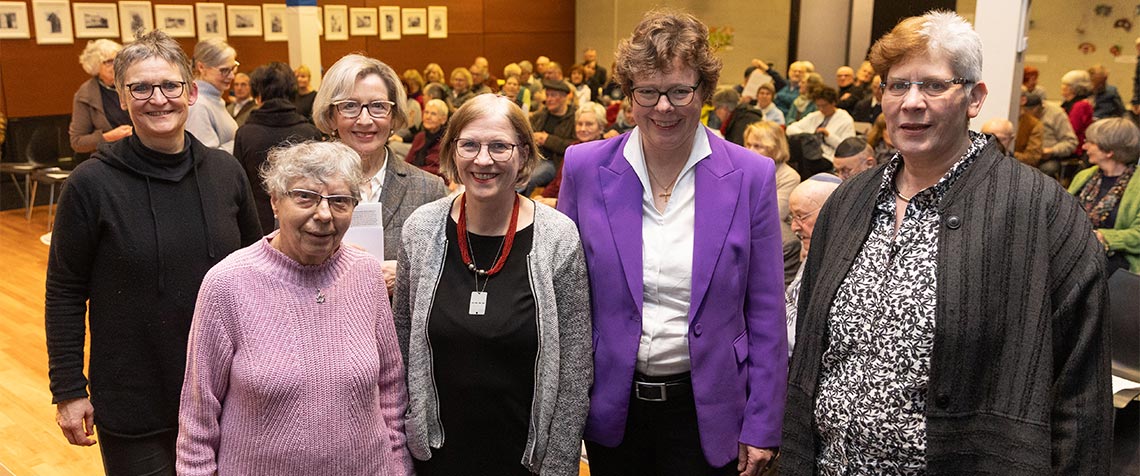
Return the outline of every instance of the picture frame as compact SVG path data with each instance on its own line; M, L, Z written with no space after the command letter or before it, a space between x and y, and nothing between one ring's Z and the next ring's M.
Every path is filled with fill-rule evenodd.
M348 9L347 5L324 5L324 16L325 38L329 41L343 41L348 39L349 31L348 22L349 24Z
M429 6L427 16L428 38L447 38L447 33L448 29L447 22L447 6Z
M196 11L197 35L199 40L211 38L217 38L226 39L226 24L225 5L220 3L195 3Z
M195 24L194 7L190 5L154 5L155 19L155 23L156 29L160 29L173 38L191 38L195 36Z
M288 37L286 29L286 6L283 4L263 4L262 8L263 16L264 37L265 41L270 42L287 41Z
M119 17L116 4L110 3L72 3L75 22L75 38L115 38L120 36Z
M426 8L402 8L403 27L402 31L403 35L425 35L427 32Z
M227 5L227 18L229 29L229 36L236 37L259 36L263 36L261 5Z
M31 23L35 25L36 44L74 44L72 33L72 17L67 0L36 0L32 2L33 19Z
M350 36L378 36L378 21L376 8L350 8L349 19L350 17Z
M122 41L125 43L136 40L136 33L141 34L154 30L155 25L151 2L149 1L118 1L118 7Z
M24 2L9 2L5 1L0 3L0 39L31 39L31 30L27 10L27 4Z
M401 18L400 7L396 6L379 6L379 34L381 40L399 40L401 37Z

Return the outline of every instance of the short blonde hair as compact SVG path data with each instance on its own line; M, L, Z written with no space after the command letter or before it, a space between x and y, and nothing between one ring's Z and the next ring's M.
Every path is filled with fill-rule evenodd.
M531 173L542 158L537 146L533 140L533 130L526 115L512 99L492 94L481 94L467 101L454 113L448 123L447 129L442 140L440 155L440 171L450 182L463 183L459 178L455 158L456 149L455 142L463 131L474 122L490 118L506 117L515 133L517 143L515 154L522 154L522 162L519 169L516 184L520 186L528 181Z
M336 130L335 111L334 103L349 98L355 87L356 81L371 75L379 76L390 96L386 99L395 103L391 113L391 130L401 130L408 122L406 93L398 76L392 68L379 60L358 54L350 54L343 57L331 66L325 74L321 88L314 99L312 119L317 128L327 134L331 134Z
M772 152L772 159L777 165L786 162L790 156L789 147L783 130L779 124L771 121L764 120L752 123L745 130L743 136L745 141L754 138L762 144L767 149Z

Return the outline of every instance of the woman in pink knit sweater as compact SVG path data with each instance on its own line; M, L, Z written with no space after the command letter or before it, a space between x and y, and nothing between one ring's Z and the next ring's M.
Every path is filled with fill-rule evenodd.
M360 195L359 184L363 182L359 155L341 143L307 143L270 152L264 179L280 229L251 246L235 252L209 271L199 293L191 333L181 403L176 467L179 475L253 474L404 475L411 473L405 441L403 416L408 402L403 367L379 260L361 250L340 244Z

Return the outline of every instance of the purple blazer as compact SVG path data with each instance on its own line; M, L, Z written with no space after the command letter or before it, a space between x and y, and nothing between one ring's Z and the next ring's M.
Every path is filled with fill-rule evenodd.
M783 261L773 162L708 133L712 154L695 165L695 228L688 340L700 438L705 459L713 466L724 466L738 457L738 441L756 447L779 447L787 378L787 345L783 296ZM622 153L630 133L615 138L571 146L565 156L558 208L577 223L585 252L591 289L595 375L584 438L605 446L615 447L623 440L641 331L642 287L642 184Z

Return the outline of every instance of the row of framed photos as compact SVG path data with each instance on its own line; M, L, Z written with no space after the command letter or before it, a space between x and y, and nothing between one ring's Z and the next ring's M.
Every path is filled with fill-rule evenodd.
M0 1L0 39L31 39L31 24L35 25L37 44L73 44L75 38L121 38L123 42L133 41L136 30L149 31L157 27L173 37L187 38L236 37L264 36L265 41L287 41L286 6L282 4L246 5L227 5L220 3L197 3L193 5L153 5L148 1L120 1L116 3L71 3L67 0L32 0L32 21L27 15L27 3L20 1ZM426 35L430 38L447 38L447 7L405 8L394 6L381 6L377 8L350 8L345 5L325 5L318 17L323 20L323 34L326 40L343 41L352 36L378 36L383 40L398 40L404 35ZM71 32L74 17L74 38Z

